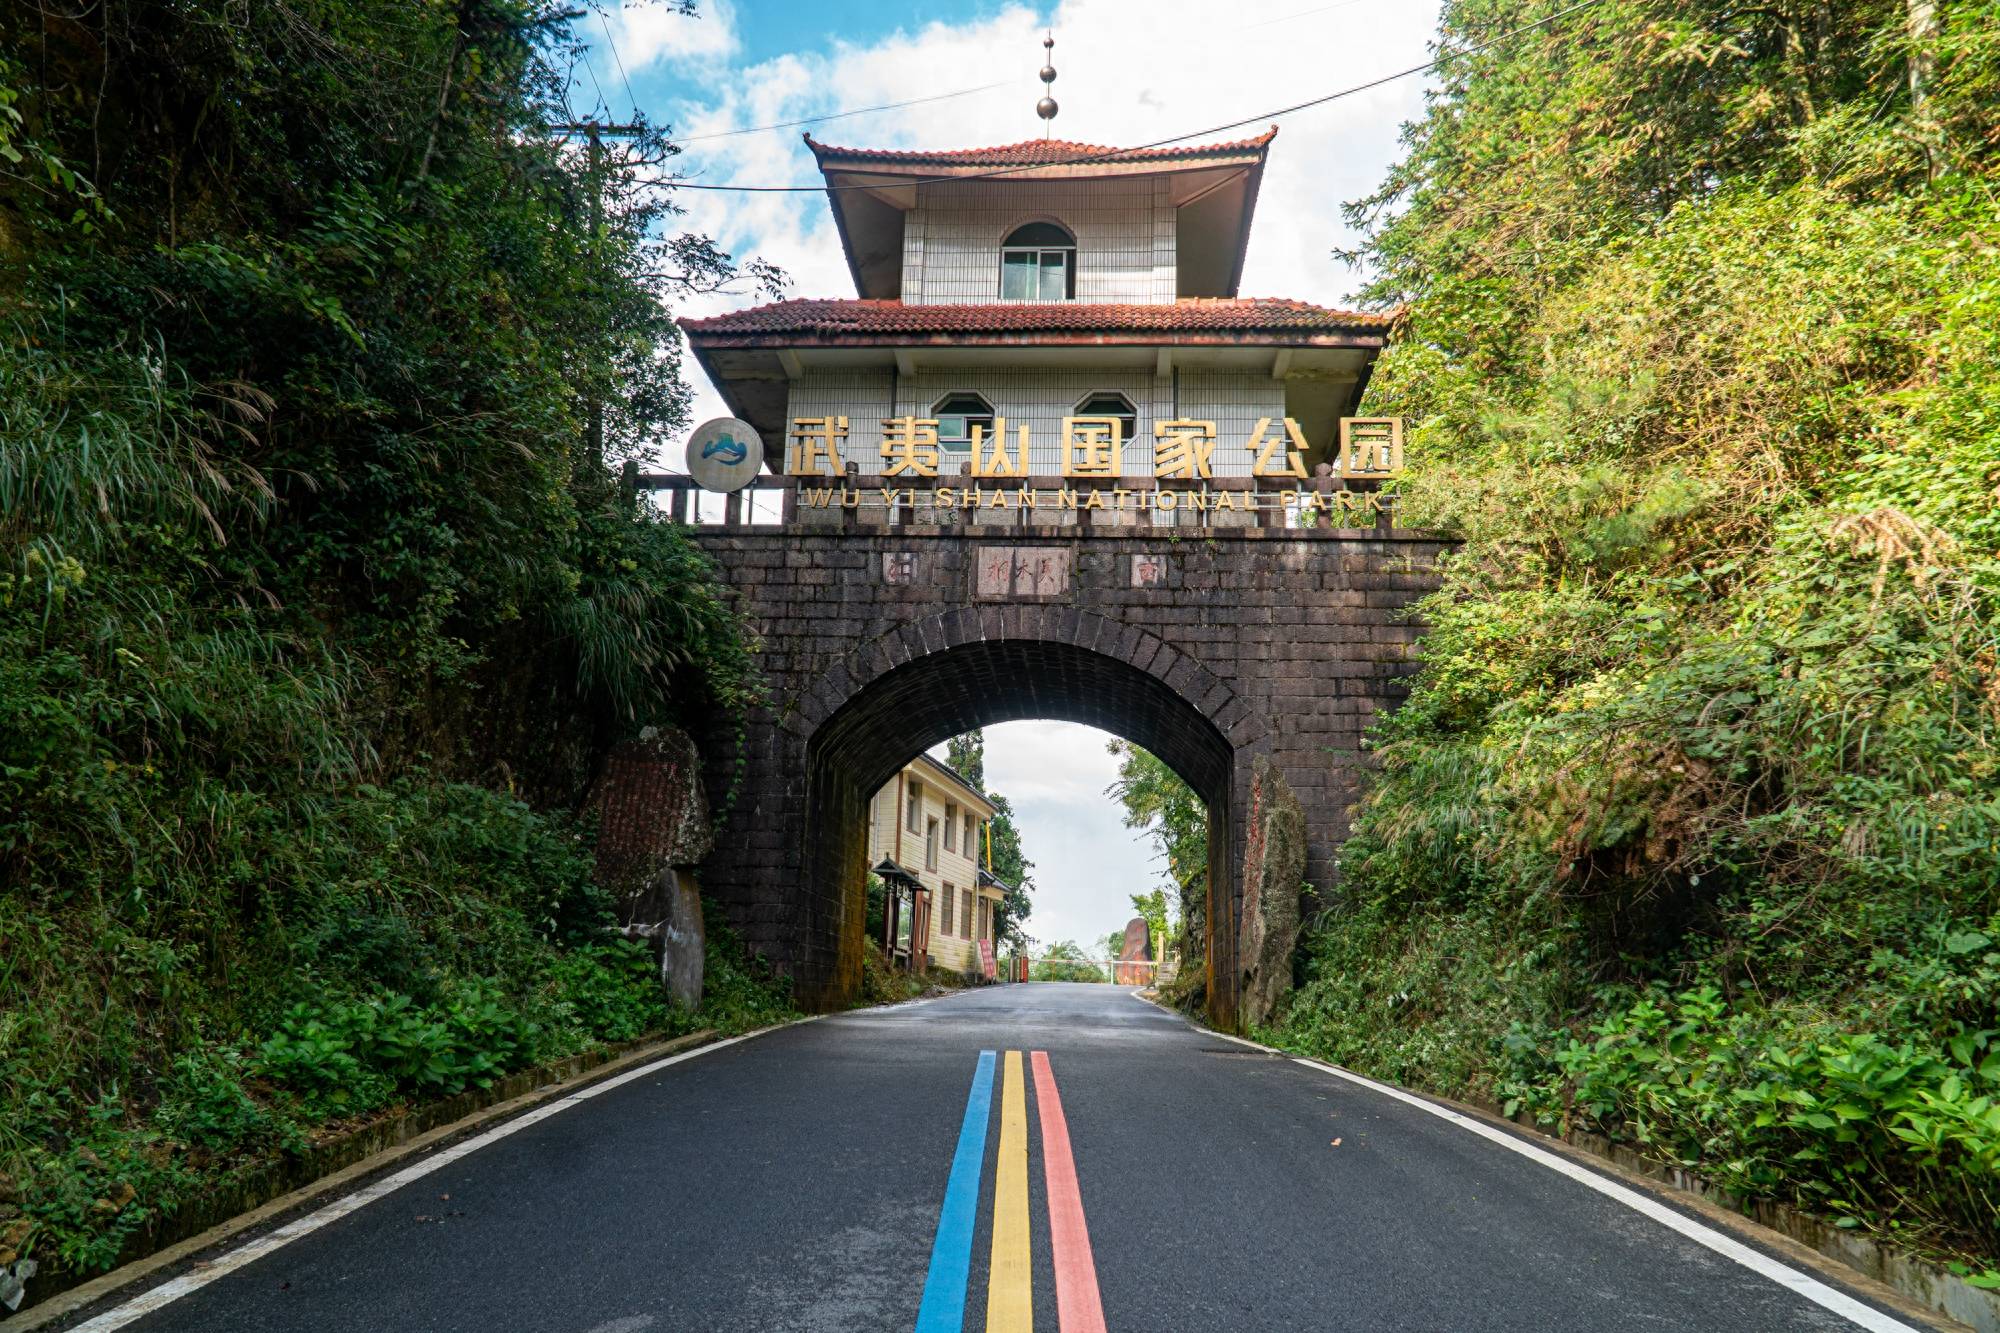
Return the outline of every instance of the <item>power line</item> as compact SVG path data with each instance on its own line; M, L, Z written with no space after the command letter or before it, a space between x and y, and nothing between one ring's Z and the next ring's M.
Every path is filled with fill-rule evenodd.
M1238 31L1247 31L1288 22L1365 3L1369 0L1341 0L1337 3L1320 6L1316 8L1254 23L1243 25Z
M753 127L689 136L677 136L673 141L681 144L727 138L848 118L870 113L927 104L1012 86L1011 81L1001 81L910 100L851 109Z
M899 188L996 178L1057 166L1081 165L1118 160L1135 153L1168 146L1275 119L1365 92L1437 68L1452 59L1478 54L1516 36L1548 26L1563 17L1600 4L1603 0L1580 0L1537 21L1513 28L1477 45L1438 55L1430 61L1319 97L1243 119L1137 145L1088 154L1058 162L1038 162L961 175L911 179L895 182ZM674 180L665 183L670 189L738 193L815 193L879 188L879 185L762 185L706 184Z
M599 106L603 107L608 115L609 105L596 78L589 56L587 45L578 49L585 69L589 77L597 96Z
M617 68L631 104L635 118L639 114L636 97L628 78L614 37L609 27L608 21L603 10L599 9L597 13Z

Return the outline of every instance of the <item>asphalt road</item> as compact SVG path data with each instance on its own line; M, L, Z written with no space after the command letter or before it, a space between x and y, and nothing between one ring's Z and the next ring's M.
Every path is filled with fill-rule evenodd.
M760 1036L647 1074L472 1152L128 1324L147 1333L259 1330L665 1333L687 1330L904 1330L935 1327L998 1328L1030 1301L1034 1329L1090 1329L1089 1275L1108 1330L1832 1330L1856 1324L1565 1175L1388 1095L1194 1029L1118 987L1035 983L838 1016ZM1045 1115L1059 1100L1071 1150ZM971 1096L988 1050L991 1092ZM1039 1050L1054 1099L1036 1082Z

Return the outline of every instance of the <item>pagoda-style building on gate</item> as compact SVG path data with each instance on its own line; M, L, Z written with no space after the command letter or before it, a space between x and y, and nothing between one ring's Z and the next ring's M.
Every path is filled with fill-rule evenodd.
M805 138L816 156L858 295L848 299L793 299L681 324L697 358L735 414L761 435L769 468L800 476L951 485L970 474L980 486L1061 486L1066 479L1115 477L1141 489L1179 480L1221 494L1329 484L1329 475L1379 476L1383 463L1342 467L1340 422L1354 412L1390 319L1287 299L1239 295L1240 278L1273 129L1251 139L1191 146L1124 150L1054 139L948 152L837 148ZM1093 522L1260 522L1234 508L1194 515L1185 499L1178 513L1092 515ZM1075 521L1045 502L1033 522Z

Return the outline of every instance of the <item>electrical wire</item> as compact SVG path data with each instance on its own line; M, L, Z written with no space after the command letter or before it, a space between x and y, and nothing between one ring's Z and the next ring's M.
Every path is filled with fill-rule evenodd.
M1501 33L1483 43L1439 55L1426 62L1306 101L1219 125L1137 145L1083 155L1058 162L1036 162L959 175L909 179L893 182L899 188L990 179L1059 166L1083 165L1129 158L1132 154L1168 146L1272 120L1365 92L1436 68L1453 59L1478 54L1512 38L1545 27L1562 18L1600 4L1604 0L1582 0L1535 21ZM769 194L833 192L882 188L880 184L771 185L709 184L675 179L662 183L668 188L678 190Z
M721 139L842 119L880 111L899 109L947 100L1015 85L1013 81L999 81L987 84L910 100L846 110L763 125L697 135L675 137L673 142L680 144Z
M587 47L580 47L579 51L583 65L588 75L598 99L598 105L603 107L608 116L609 110L608 100L604 95L595 75L589 56ZM574 82L573 73L570 81Z
M627 76L617 45L603 10L599 9L597 13L610 50L633 109L633 115L636 120L640 114L635 94Z

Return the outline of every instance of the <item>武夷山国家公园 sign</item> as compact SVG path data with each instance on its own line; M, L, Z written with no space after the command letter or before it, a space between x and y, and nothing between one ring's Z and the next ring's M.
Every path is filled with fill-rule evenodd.
M881 420L880 476L936 479L947 456L975 481L1029 480L1029 427L1023 424L1010 433L1005 418L995 418L992 429L974 423L965 442L940 440L937 418L900 417ZM1067 479L1113 480L1123 476L1124 420L1110 416L1072 416L1061 419L1058 475ZM1346 418L1341 420L1337 463L1330 470L1344 480L1388 480L1402 470L1403 436L1401 418ZM1212 481L1217 452L1225 447L1213 420L1175 419L1156 422L1153 431L1151 476L1158 480ZM792 419L786 471L796 477L842 477L851 421L845 415ZM1260 418L1247 439L1226 446L1248 452L1250 478L1307 480L1305 435L1294 418Z
M907 417L883 420L880 477L910 479L913 485L857 487L845 484L841 463L850 432L849 417L794 418L787 470L797 481L798 504L805 509L920 508L951 510L1143 511L1200 514L1245 513L1303 506L1340 527L1371 526L1391 512L1387 496L1332 487L1331 481L1386 481L1400 474L1404 458L1401 418L1342 418L1335 464L1321 464L1310 479L1304 461L1305 437L1294 419L1261 419L1239 447L1248 453L1248 475L1218 479L1213 468L1223 444L1212 421L1170 420L1154 426L1151 486L1106 486L1123 478L1123 421L1114 417L1064 417L1059 473L1030 473L1028 427L1009 433L1003 418L989 431L977 424L957 446L939 439L936 419ZM939 472L947 462L960 464L959 477ZM835 484L813 487L814 478Z
M901 507L959 510L1011 509L1020 511L1245 513L1288 509L1303 503L1333 520L1335 526L1372 526L1380 517L1392 513L1391 498L1373 492L1331 491L1323 494L1297 487L1263 492L1202 487L1198 489L1038 487L1028 486L855 487L844 485L817 487L802 484L798 489L798 504L804 509L895 509Z

